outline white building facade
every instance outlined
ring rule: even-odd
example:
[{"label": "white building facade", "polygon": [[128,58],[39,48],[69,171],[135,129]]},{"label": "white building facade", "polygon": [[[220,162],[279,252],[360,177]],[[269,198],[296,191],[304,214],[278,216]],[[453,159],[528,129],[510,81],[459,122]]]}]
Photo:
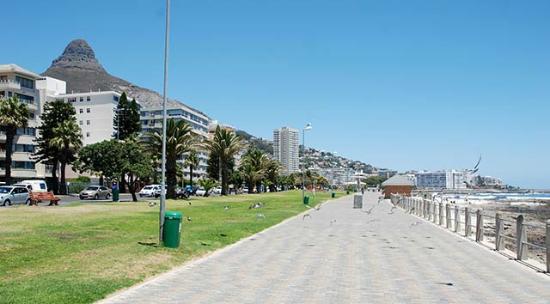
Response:
[{"label": "white building facade", "polygon": [[273,143],[274,159],[278,160],[281,163],[284,174],[290,174],[299,171],[299,130],[287,127],[282,127],[273,131]]},{"label": "white building facade", "polygon": [[[36,150],[36,145],[35,141],[40,123],[40,115],[42,114],[45,101],[48,94],[65,93],[65,82],[48,77],[44,77],[13,64],[7,64],[5,65],[0,65],[0,99],[14,97],[18,98],[20,102],[26,104],[30,114],[26,128],[19,128],[14,139],[14,144],[12,158],[12,178],[18,179],[39,178],[44,178],[50,174],[44,164],[38,163],[32,159],[32,155]],[[5,148],[5,134],[0,133],[0,176],[4,176]]]},{"label": "white building facade", "polygon": [[419,172],[415,173],[416,181],[416,188],[435,189],[467,189],[469,184],[470,186],[473,182],[474,177],[471,172],[467,170],[446,170],[442,171],[438,171],[428,172],[429,171]]},{"label": "white building facade", "polygon": [[[173,101],[167,108],[167,119],[185,120],[192,128],[195,134],[204,140],[208,138],[209,127],[211,120],[208,116],[185,105],[180,103],[176,104]],[[143,107],[140,112],[140,116],[142,131],[144,133],[155,130],[162,130],[162,108],[147,108]],[[194,178],[201,178],[207,175],[206,171],[207,167],[208,155],[207,151],[199,150],[197,152],[199,160],[199,164],[198,168],[194,168],[193,173]],[[190,171],[188,167],[184,167],[184,177],[189,179],[190,175]],[[182,163],[186,160],[184,156],[179,162]]]},{"label": "white building facade", "polygon": [[116,137],[114,130],[115,124],[114,120],[116,111],[121,94],[113,91],[105,91],[103,92],[73,93],[69,94],[59,94],[54,96],[50,96],[49,99],[61,100],[72,105],[76,112],[76,119],[81,130],[83,146],[111,139]]}]

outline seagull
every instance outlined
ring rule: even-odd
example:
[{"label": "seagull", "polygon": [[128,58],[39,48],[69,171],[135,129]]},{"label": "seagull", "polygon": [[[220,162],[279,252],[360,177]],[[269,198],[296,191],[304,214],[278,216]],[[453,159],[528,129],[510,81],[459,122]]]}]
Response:
[{"label": "seagull", "polygon": [[192,204],[189,200],[188,204],[191,206]]},{"label": "seagull", "polygon": [[187,221],[191,222],[192,220],[192,218],[188,216],[187,219]]},{"label": "seagull", "polygon": [[371,213],[375,207],[374,205],[373,208],[372,206],[369,210],[365,211],[361,211],[368,214],[372,214]]},{"label": "seagull", "polygon": [[411,224],[410,227],[410,228],[414,226],[416,226],[422,224],[422,222],[418,221],[416,222]]},{"label": "seagull", "polygon": [[253,209],[254,207],[254,209],[258,208],[262,208],[263,206],[264,205],[260,202],[261,203],[255,203],[249,206],[249,209]]},{"label": "seagull", "polygon": [[230,206],[224,206],[224,210],[226,211],[230,209]]},{"label": "seagull", "polygon": [[301,219],[305,220],[306,216],[307,217],[311,218],[311,215],[310,214],[306,214],[302,216],[304,217]]},{"label": "seagull", "polygon": [[156,204],[156,202],[150,202],[148,203],[149,207],[154,207]]}]

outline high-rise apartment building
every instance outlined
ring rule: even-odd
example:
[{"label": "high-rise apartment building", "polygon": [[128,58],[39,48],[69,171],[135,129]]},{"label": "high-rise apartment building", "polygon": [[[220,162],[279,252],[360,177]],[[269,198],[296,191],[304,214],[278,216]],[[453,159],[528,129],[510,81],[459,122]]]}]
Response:
[{"label": "high-rise apartment building", "polygon": [[273,135],[273,142],[274,158],[280,162],[282,166],[284,174],[288,174],[300,171],[299,170],[299,130],[286,127],[282,127],[282,128],[274,130]]}]

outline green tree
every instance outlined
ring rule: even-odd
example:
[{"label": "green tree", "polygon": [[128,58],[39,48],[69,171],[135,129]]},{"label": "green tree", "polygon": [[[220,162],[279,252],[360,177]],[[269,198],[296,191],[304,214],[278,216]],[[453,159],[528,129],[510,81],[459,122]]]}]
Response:
[{"label": "green tree", "polygon": [[89,172],[93,174],[99,174],[111,180],[116,180],[124,175],[125,181],[132,196],[133,201],[137,201],[136,193],[141,181],[150,177],[154,174],[153,161],[148,151],[137,141],[135,137],[130,137],[124,141],[112,140],[108,140],[89,145],[81,149],[78,155],[78,169],[82,172]]},{"label": "green tree", "polygon": [[135,135],[141,131],[140,116],[139,110],[139,106],[135,100],[129,101],[125,92],[124,91],[119,99],[113,122],[115,134],[115,138],[122,140],[124,140]]},{"label": "green tree", "polygon": [[199,166],[200,162],[200,160],[196,151],[195,150],[191,150],[186,157],[185,162],[185,166],[189,167],[190,175],[190,185],[193,186],[193,171]]},{"label": "green tree", "polygon": [[29,110],[25,104],[20,102],[16,97],[5,99],[0,99],[0,130],[4,132],[6,137],[5,146],[4,145],[5,153],[4,168],[5,172],[4,179],[5,183],[11,183],[11,171],[14,140],[18,128],[23,128],[27,126],[29,116],[30,116]]},{"label": "green tree", "polygon": [[66,185],[65,172],[66,165],[73,163],[76,159],[76,152],[82,147],[81,134],[80,128],[76,122],[75,116],[61,123],[53,129],[52,137],[49,142],[53,149],[59,150],[59,159],[61,176],[59,194],[67,194],[67,189]]},{"label": "green tree", "polygon": [[385,177],[379,176],[370,176],[364,180],[365,184],[369,187],[373,187],[380,186],[386,179]]},{"label": "green tree", "polygon": [[57,193],[59,189],[59,180],[57,176],[57,172],[59,167],[60,151],[54,146],[50,145],[50,139],[54,136],[53,132],[54,128],[58,127],[62,122],[69,120],[76,115],[75,109],[72,105],[61,100],[54,101],[45,103],[43,112],[40,117],[41,124],[38,128],[38,135],[36,139],[37,149],[33,157],[34,159],[52,167],[53,188],[55,193]]},{"label": "green tree", "polygon": [[234,163],[234,157],[242,149],[242,143],[240,138],[232,131],[218,126],[212,139],[206,142],[204,146],[210,153],[210,163],[214,163],[217,157],[218,162],[219,176],[221,176],[221,181],[222,195],[227,195],[228,187],[228,182],[230,174],[233,168],[231,167]]},{"label": "green tree", "polygon": [[204,196],[206,197],[209,196],[210,192],[210,190],[216,187],[217,183],[215,180],[207,178],[203,179],[201,179],[199,180],[199,184],[203,189],[204,187],[205,192]]},{"label": "green tree", "polygon": [[[178,120],[170,119],[167,122],[166,137],[166,168],[167,190],[167,197],[176,199],[177,173],[177,161],[183,155],[190,152],[196,144],[196,139],[189,124],[183,120]],[[162,130],[155,130],[148,133],[146,141],[147,140],[150,150],[157,159],[161,159],[162,149]]]}]

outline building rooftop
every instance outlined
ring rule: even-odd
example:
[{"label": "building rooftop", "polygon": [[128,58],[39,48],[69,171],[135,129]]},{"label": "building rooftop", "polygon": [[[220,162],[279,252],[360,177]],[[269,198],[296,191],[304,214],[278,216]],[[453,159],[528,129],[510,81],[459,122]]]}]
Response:
[{"label": "building rooftop", "polygon": [[34,78],[34,80],[37,80],[43,77],[39,75],[23,68],[15,64],[2,64],[4,65],[0,65],[0,73],[16,73],[29,77]]},{"label": "building rooftop", "polygon": [[395,175],[382,183],[382,186],[415,186],[415,183],[414,176],[408,175]]}]

